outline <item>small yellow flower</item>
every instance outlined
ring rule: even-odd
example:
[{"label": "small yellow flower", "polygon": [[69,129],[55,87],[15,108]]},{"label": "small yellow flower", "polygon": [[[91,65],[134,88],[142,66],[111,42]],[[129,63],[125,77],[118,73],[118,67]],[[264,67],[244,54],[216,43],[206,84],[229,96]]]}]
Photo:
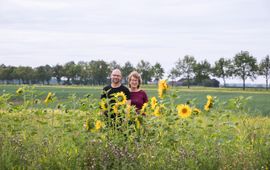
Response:
[{"label": "small yellow flower", "polygon": [[151,100],[151,108],[154,110],[157,105],[157,101],[156,97],[152,97]]},{"label": "small yellow flower", "polygon": [[16,93],[18,94],[22,94],[24,91],[24,89],[22,88],[18,88],[20,89],[17,89]]},{"label": "small yellow flower", "polygon": [[43,101],[47,104],[50,102],[52,102],[54,94],[50,92],[49,92],[45,100]]},{"label": "small yellow flower", "polygon": [[190,106],[185,104],[182,104],[177,106],[178,114],[181,118],[186,118],[190,116],[192,111],[191,110]]},{"label": "small yellow flower", "polygon": [[164,92],[165,94],[168,88],[168,84],[167,86],[166,80],[160,80],[158,84],[158,92],[159,98],[163,98]]},{"label": "small yellow flower", "polygon": [[123,105],[126,104],[127,101],[126,96],[124,93],[125,92],[119,92],[115,94],[114,95],[115,99],[117,104],[119,105]]},{"label": "small yellow flower", "polygon": [[101,128],[102,128],[103,124],[100,120],[97,120],[95,123],[95,129],[98,130]]}]

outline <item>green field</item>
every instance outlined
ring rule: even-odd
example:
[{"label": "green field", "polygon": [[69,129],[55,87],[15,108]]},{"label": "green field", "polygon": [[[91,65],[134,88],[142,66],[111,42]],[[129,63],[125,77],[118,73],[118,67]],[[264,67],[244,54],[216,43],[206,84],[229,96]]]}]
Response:
[{"label": "green field", "polygon": [[[247,105],[250,110],[249,114],[256,115],[261,114],[259,115],[270,116],[270,106],[269,108],[270,100],[270,92],[263,89],[248,89],[244,92],[242,89],[234,88],[212,88],[196,87],[192,87],[189,89],[186,87],[175,87],[170,89],[170,93],[176,93],[177,96],[181,96],[178,98],[176,98],[176,103],[186,103],[187,101],[195,99],[195,103],[196,102],[199,108],[203,109],[204,103],[205,105],[206,95],[216,96],[220,102],[225,101],[229,99],[241,96],[246,97],[253,97],[248,101]],[[99,99],[100,94],[102,90],[102,86],[35,86],[35,91],[40,92],[39,97],[41,100],[46,98],[47,92],[53,92],[57,97],[59,101],[63,101],[73,94],[75,94],[77,98],[82,98],[89,94],[93,96],[93,98]],[[11,98],[14,100],[22,100],[21,95],[20,97],[16,96],[16,90],[22,86],[8,85],[0,85],[0,93],[10,93],[15,95]],[[149,85],[143,88],[147,93],[150,99],[153,96],[157,96],[157,87],[153,85]]]},{"label": "green field", "polygon": [[[184,88],[173,88],[161,99],[157,97],[157,88],[153,86],[146,86],[146,90],[150,98],[156,96],[157,102],[150,101],[142,114],[137,114],[134,108],[123,102],[116,103],[117,109],[104,108],[99,105],[99,98],[102,87],[76,86],[25,86],[21,93],[16,94],[16,90],[22,86],[6,85],[1,85],[0,104],[0,169],[210,169],[260,169],[265,170],[270,168],[270,123],[268,103],[269,103],[269,92],[249,89],[244,92],[239,89],[222,89],[194,87],[190,89]],[[116,114],[115,119],[102,114],[102,109],[110,114]],[[211,103],[208,110],[202,109],[207,100]],[[56,93],[49,98],[48,92]],[[188,101],[189,105],[179,105]],[[210,95],[206,100],[206,95]],[[248,99],[249,95],[253,98]]]}]

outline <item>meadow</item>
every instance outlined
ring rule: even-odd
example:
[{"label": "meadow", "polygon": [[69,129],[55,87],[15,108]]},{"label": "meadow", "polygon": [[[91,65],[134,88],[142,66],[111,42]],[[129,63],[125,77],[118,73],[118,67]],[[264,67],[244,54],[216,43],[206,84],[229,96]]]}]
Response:
[{"label": "meadow", "polygon": [[[124,104],[124,98],[119,99],[117,108],[109,105],[107,100],[102,103],[99,98],[102,87],[58,86],[28,86],[0,85],[0,123],[0,169],[270,169],[270,123],[268,103],[270,93],[266,91],[249,89],[244,92],[239,89],[222,89],[194,87],[190,89],[184,88],[170,88],[165,90],[161,99],[158,94],[156,86],[144,86],[149,96],[149,101],[141,114],[136,114],[134,108]],[[109,114],[118,113],[115,118],[111,119],[100,113],[107,110]]]}]

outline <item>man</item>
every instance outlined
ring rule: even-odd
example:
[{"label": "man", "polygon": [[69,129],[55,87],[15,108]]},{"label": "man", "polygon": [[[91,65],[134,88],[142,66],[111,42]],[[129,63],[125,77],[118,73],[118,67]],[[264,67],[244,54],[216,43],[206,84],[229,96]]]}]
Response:
[{"label": "man", "polygon": [[103,89],[103,93],[101,95],[101,99],[106,98],[111,99],[109,103],[110,105],[114,105],[114,104],[116,101],[112,99],[116,93],[123,92],[125,94],[127,102],[127,104],[130,104],[130,92],[128,88],[121,84],[122,76],[121,71],[118,69],[116,69],[112,71],[111,76],[111,84],[104,87]]}]

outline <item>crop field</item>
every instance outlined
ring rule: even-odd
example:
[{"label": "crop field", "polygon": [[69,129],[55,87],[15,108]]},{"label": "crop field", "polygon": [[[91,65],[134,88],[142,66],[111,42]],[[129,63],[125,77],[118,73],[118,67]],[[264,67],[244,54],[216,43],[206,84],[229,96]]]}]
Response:
[{"label": "crop field", "polygon": [[[238,89],[192,87],[188,89],[184,87],[164,89],[164,96],[159,96],[157,91],[158,87],[154,86],[144,86],[150,100],[138,115],[133,107],[125,104],[125,97],[116,98],[117,104],[113,106],[109,105],[107,101],[100,100],[101,86],[28,86],[0,85],[0,169],[211,169],[270,169],[270,106],[270,91],[249,89],[245,91]],[[104,112],[112,116],[104,116]]]}]

